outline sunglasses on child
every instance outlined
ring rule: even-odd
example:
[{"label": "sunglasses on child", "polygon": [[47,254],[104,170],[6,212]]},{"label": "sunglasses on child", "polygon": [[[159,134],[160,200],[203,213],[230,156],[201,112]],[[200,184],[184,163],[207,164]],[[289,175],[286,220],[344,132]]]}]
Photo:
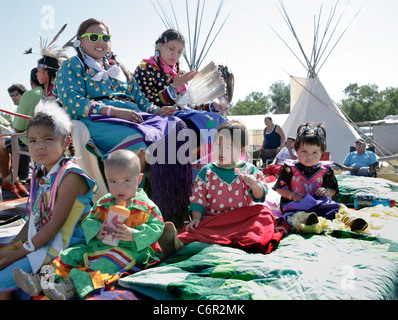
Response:
[{"label": "sunglasses on child", "polygon": [[84,34],[80,37],[82,38],[87,36],[90,42],[96,42],[101,38],[104,43],[106,43],[110,42],[111,36],[112,35],[106,34],[88,33]]}]

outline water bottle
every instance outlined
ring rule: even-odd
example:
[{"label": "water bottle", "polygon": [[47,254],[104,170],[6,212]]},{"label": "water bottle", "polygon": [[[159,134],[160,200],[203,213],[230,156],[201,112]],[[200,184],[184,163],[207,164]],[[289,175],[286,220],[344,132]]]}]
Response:
[{"label": "water bottle", "polygon": [[[116,227],[119,222],[123,223],[126,221],[130,214],[130,210],[126,208],[126,202],[123,200],[121,200],[119,205],[114,205],[110,206],[108,213],[107,220],[107,232],[112,233],[114,228]],[[119,240],[113,238],[112,234],[107,234],[102,241],[103,243],[114,246],[118,246]]]}]

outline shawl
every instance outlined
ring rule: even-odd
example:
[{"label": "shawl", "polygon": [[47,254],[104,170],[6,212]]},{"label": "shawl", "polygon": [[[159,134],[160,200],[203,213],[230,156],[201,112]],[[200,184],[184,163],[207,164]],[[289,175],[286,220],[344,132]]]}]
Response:
[{"label": "shawl", "polygon": [[[169,66],[160,56],[159,59],[161,67],[166,74],[170,74],[173,80],[174,80],[178,73],[177,72],[178,69],[177,64],[170,66]],[[152,56],[148,59],[144,59],[143,61],[159,69],[159,67],[158,63],[154,57],[155,56]],[[180,93],[184,92],[188,89],[187,88],[185,84],[178,88],[177,92]]]}]

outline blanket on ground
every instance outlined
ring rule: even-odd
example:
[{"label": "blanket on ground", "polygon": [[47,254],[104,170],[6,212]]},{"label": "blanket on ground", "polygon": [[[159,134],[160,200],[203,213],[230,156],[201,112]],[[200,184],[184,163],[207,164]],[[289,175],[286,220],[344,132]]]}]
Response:
[{"label": "blanket on ground", "polygon": [[304,235],[292,234],[282,239],[277,250],[266,255],[260,254],[249,254],[242,250],[214,244],[210,245],[197,242],[189,244],[174,256],[155,268],[146,270],[118,280],[121,286],[134,290],[155,299],[203,299],[207,300],[222,299],[261,299],[315,299],[326,300],[349,299],[398,299],[398,243],[390,240],[342,231],[334,231],[330,236],[320,235]]},{"label": "blanket on ground", "polygon": [[361,195],[375,196],[376,198],[389,199],[394,199],[398,201],[398,183],[393,182],[385,179],[379,178],[373,178],[356,176],[346,175],[336,175],[337,180],[339,187],[339,194],[335,195],[333,198],[334,201],[353,207],[354,205],[354,200],[356,196]]}]

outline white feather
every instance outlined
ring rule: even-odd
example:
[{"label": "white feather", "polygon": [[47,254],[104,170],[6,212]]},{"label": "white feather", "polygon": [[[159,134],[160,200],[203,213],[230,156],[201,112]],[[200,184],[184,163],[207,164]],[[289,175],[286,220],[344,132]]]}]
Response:
[{"label": "white feather", "polygon": [[226,85],[221,73],[218,69],[218,66],[213,62],[211,62],[203,68],[194,78],[189,85],[187,90],[185,94],[178,99],[178,104],[183,105],[197,106],[213,100],[225,94],[226,90]]},{"label": "white feather", "polygon": [[34,111],[35,115],[39,113],[46,114],[52,118],[54,126],[54,135],[59,136],[69,136],[71,133],[73,125],[69,116],[64,109],[59,106],[59,104],[54,101],[47,101],[41,100],[36,106]]}]

